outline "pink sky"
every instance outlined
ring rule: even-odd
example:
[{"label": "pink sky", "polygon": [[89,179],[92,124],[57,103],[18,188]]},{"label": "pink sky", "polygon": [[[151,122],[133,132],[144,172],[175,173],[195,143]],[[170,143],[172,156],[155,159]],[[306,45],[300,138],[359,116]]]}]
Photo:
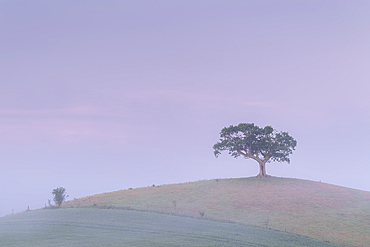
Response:
[{"label": "pink sky", "polygon": [[43,206],[51,196],[52,189],[61,186],[65,187],[72,198],[128,188],[217,178],[248,177],[258,174],[258,165],[252,160],[234,159],[225,152],[216,160],[211,146],[218,141],[220,129],[243,122],[252,122],[260,126],[270,125],[280,131],[288,131],[298,142],[297,149],[291,157],[291,164],[271,163],[267,165],[267,173],[274,176],[301,178],[370,191],[369,173],[370,73],[370,3],[366,1],[347,2],[329,1],[107,1],[103,2],[65,1],[58,3],[47,1],[20,2],[3,0],[0,4],[0,97],[0,174],[2,202],[0,206],[0,216],[16,211]]}]

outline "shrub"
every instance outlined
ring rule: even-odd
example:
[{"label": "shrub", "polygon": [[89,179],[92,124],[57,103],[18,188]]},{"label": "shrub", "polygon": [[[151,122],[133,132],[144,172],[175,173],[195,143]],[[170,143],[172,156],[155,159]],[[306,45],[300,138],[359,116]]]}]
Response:
[{"label": "shrub", "polygon": [[67,194],[66,196],[66,189],[62,187],[59,187],[55,189],[52,192],[52,193],[54,197],[53,199],[55,203],[59,206],[63,203],[68,196]]},{"label": "shrub", "polygon": [[201,217],[201,219],[202,219],[205,213],[203,212],[205,211],[199,211],[199,213]]}]

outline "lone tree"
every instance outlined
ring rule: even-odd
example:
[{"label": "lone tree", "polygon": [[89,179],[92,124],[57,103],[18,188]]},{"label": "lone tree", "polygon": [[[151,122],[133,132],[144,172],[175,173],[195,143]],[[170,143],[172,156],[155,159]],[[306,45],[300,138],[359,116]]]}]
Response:
[{"label": "lone tree", "polygon": [[258,162],[260,170],[260,173],[256,176],[259,178],[269,177],[266,173],[265,163],[273,161],[290,163],[289,156],[295,148],[297,143],[295,139],[286,132],[278,132],[270,126],[268,126],[261,128],[251,123],[241,123],[238,125],[223,128],[220,133],[220,141],[216,143],[213,147],[216,158],[223,151],[227,150],[229,154],[236,158],[242,156],[247,159],[250,158]]},{"label": "lone tree", "polygon": [[66,196],[66,189],[62,187],[59,187],[55,189],[52,191],[53,197],[54,195],[53,201],[59,206],[63,203],[68,196],[67,194]]}]

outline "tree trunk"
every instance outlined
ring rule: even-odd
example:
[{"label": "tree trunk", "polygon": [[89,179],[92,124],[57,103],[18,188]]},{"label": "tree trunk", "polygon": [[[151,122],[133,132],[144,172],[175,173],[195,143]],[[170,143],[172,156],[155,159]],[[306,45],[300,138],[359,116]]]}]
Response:
[{"label": "tree trunk", "polygon": [[240,151],[238,151],[238,154],[245,156],[247,158],[251,158],[258,162],[259,164],[260,169],[260,173],[255,177],[260,178],[272,177],[266,174],[266,170],[265,165],[271,156],[266,157],[265,156],[263,160],[258,157],[258,152],[255,156],[249,153],[244,153]]},{"label": "tree trunk", "polygon": [[257,178],[264,178],[269,177],[266,173],[266,169],[265,167],[266,161],[260,161],[262,162],[257,162],[259,163],[260,171],[260,172],[257,176]]}]

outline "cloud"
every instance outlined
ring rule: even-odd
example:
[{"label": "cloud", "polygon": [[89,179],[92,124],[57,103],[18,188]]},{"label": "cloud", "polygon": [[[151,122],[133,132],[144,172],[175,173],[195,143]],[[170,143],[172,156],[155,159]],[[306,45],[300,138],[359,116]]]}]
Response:
[{"label": "cloud", "polygon": [[305,109],[297,108],[291,106],[287,106],[287,104],[284,104],[280,102],[259,101],[241,101],[241,104],[253,107],[266,108],[279,112],[294,113],[311,114],[314,112]]},{"label": "cloud", "polygon": [[267,107],[271,107],[271,103],[270,103],[266,101],[245,101],[241,103],[244,105],[252,106]]},{"label": "cloud", "polygon": [[154,89],[156,90],[140,91],[125,92],[121,95],[126,99],[147,100],[164,100],[182,102],[209,101],[213,100],[217,100],[221,97],[213,93],[205,92],[193,92],[178,90],[174,90]]},{"label": "cloud", "polygon": [[75,144],[93,146],[101,146],[122,144],[128,142],[137,131],[135,126],[125,123],[110,122],[108,121],[100,122],[93,119],[89,120],[66,118],[60,119],[25,119],[11,120],[6,123],[1,123],[0,130],[1,142],[5,145],[17,144],[34,145],[73,145]]},{"label": "cloud", "polygon": [[208,91],[199,92],[195,92],[180,90],[165,90],[157,89],[155,90],[126,92],[122,93],[122,97],[126,100],[137,100],[145,102],[146,101],[166,101],[176,103],[180,103],[187,104],[196,103],[198,107],[206,107],[210,106],[215,107],[219,107],[225,105],[228,107],[233,106],[236,108],[246,105],[252,107],[273,107],[277,105],[272,102],[267,101],[253,100],[245,101],[245,95],[237,93],[216,92]]},{"label": "cloud", "polygon": [[63,144],[89,144],[100,143],[100,145],[123,143],[126,142],[135,127],[132,123],[122,121],[122,118],[115,119],[111,119],[112,116],[125,116],[124,112],[119,112],[110,110],[103,107],[90,107],[83,106],[61,109],[32,110],[16,109],[0,109],[0,137],[4,145],[19,144],[36,145],[46,145],[50,144],[54,145]]},{"label": "cloud", "polygon": [[0,114],[7,115],[47,115],[66,114],[76,114],[81,115],[81,114],[85,115],[92,114],[100,114],[100,112],[97,108],[91,107],[77,107],[73,108],[57,109],[35,110],[13,109],[0,109]]}]

